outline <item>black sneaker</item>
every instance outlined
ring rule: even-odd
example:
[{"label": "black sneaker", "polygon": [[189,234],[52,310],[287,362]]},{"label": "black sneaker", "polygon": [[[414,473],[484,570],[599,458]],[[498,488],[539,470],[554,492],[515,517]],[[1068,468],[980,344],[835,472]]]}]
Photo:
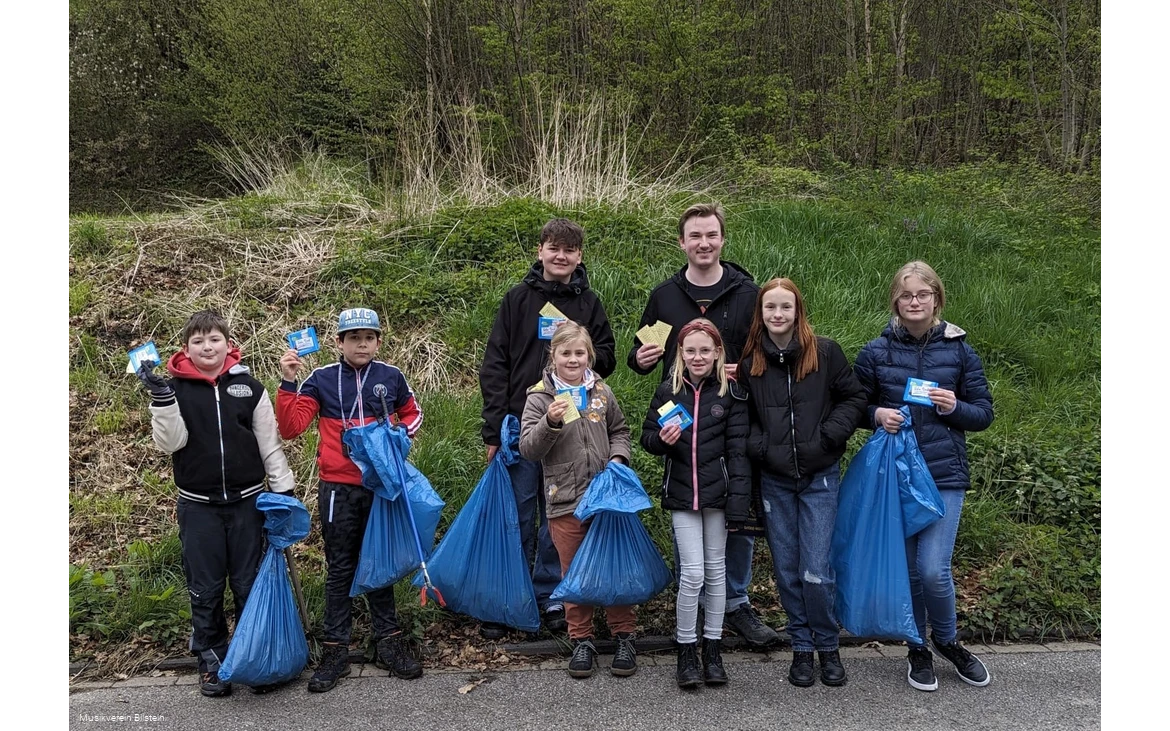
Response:
[{"label": "black sneaker", "polygon": [[412,679],[420,677],[423,673],[423,668],[413,654],[408,639],[401,632],[377,640],[375,666],[389,671],[390,675],[404,679]]},{"label": "black sneaker", "polygon": [[567,624],[565,612],[563,605],[558,604],[548,605],[544,612],[544,626],[551,632],[559,632],[563,631],[567,628]]},{"label": "black sneaker", "polygon": [[480,627],[479,632],[482,638],[488,640],[498,640],[503,638],[507,635],[508,629],[505,625],[492,622],[483,622]]},{"label": "black sneaker", "polygon": [[908,666],[907,677],[909,685],[916,689],[929,692],[937,690],[938,683],[933,666],[933,656],[928,646],[910,647],[908,654]]},{"label": "black sneaker", "polygon": [[313,692],[325,692],[333,689],[339,679],[349,675],[351,671],[348,658],[349,654],[348,647],[340,644],[325,644],[323,647],[322,656],[317,668],[308,683],[308,691]]},{"label": "black sneaker", "polygon": [[755,649],[764,649],[778,642],[780,637],[777,632],[763,623],[750,605],[745,603],[735,610],[725,613],[724,624],[745,640],[749,646]]},{"label": "black sneaker", "polygon": [[568,666],[568,674],[575,678],[587,678],[592,676],[594,672],[594,663],[597,652],[590,638],[574,640],[574,650]]},{"label": "black sneaker", "polygon": [[219,697],[230,696],[232,691],[232,687],[230,682],[224,682],[220,681],[217,670],[201,674],[200,690],[203,695],[209,697]]},{"label": "black sneaker", "polygon": [[841,662],[838,650],[819,652],[821,682],[825,685],[830,686],[839,686],[844,685],[847,679],[845,670]]},{"label": "black sneaker", "polygon": [[931,642],[935,650],[954,665],[960,678],[969,684],[980,687],[986,686],[990,681],[989,673],[980,659],[972,654],[956,640],[948,645],[935,641],[932,636]]},{"label": "black sneaker", "polygon": [[799,687],[810,687],[815,683],[814,672],[814,661],[812,652],[802,652],[793,652],[793,656],[788,676],[789,682],[793,685]]},{"label": "black sneaker", "polygon": [[626,677],[632,675],[637,671],[636,658],[636,650],[633,633],[616,633],[616,647],[614,657],[610,667],[611,675]]},{"label": "black sneaker", "polygon": [[703,685],[703,678],[699,665],[697,654],[697,643],[678,643],[678,655],[676,675],[676,681],[679,688],[692,689]]},{"label": "black sneaker", "polygon": [[702,670],[704,682],[709,686],[722,685],[728,682],[728,677],[725,671],[721,654],[721,641],[704,638],[702,646]]}]

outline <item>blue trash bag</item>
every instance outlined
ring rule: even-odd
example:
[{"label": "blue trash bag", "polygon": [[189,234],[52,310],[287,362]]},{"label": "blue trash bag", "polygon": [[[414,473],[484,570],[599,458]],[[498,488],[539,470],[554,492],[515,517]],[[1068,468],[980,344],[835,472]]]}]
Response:
[{"label": "blue trash bag", "polygon": [[[906,514],[910,513],[916,531],[941,517],[941,512],[924,522],[927,508],[916,499],[918,495],[929,496],[920,478],[916,487],[909,481],[915,472],[909,464],[915,456],[921,462],[909,423],[908,409],[903,409],[907,421],[895,436],[879,428],[851,461],[840,484],[837,515],[831,546],[831,560],[837,579],[836,608],[839,624],[856,636],[895,639],[921,644],[913,613],[906,549],[907,528]],[[918,476],[925,474],[936,498],[937,490],[923,463]]]},{"label": "blue trash bag", "polygon": [[895,434],[891,435],[882,430],[877,431],[893,442],[891,448],[895,451],[894,461],[898,474],[898,483],[902,509],[904,534],[908,539],[945,515],[945,506],[935,482],[919,449],[912,425],[910,410],[906,405],[899,408],[904,417],[902,428]]},{"label": "blue trash bag", "polygon": [[645,603],[671,584],[673,576],[643,524],[635,513],[607,511],[595,515],[568,570],[549,598],[590,606],[624,606]]},{"label": "blue trash bag", "polygon": [[[418,567],[429,556],[434,544],[434,536],[444,503],[421,472],[405,460],[411,445],[403,427],[391,427],[382,420],[348,431],[344,438],[354,456],[357,444],[364,448],[365,457],[373,460],[372,464],[386,467],[363,468],[363,485],[373,490],[374,496],[364,535],[350,595],[355,596],[392,585]],[[378,432],[390,432],[387,437]]]},{"label": "blue trash bag", "polygon": [[616,462],[609,462],[604,469],[593,478],[574,511],[574,516],[579,520],[584,521],[601,511],[632,513],[651,508],[652,504],[636,473],[629,467]]},{"label": "blue trash bag", "polygon": [[221,681],[238,683],[252,687],[282,683],[295,679],[308,664],[309,649],[289,577],[283,549],[305,538],[309,534],[310,518],[307,508],[295,497],[272,493],[260,493],[255,506],[266,513],[265,524],[268,546],[227,652],[218,672]]},{"label": "blue trash bag", "polygon": [[[528,632],[537,632],[540,626],[539,610],[527,560],[522,547],[519,520],[511,479],[507,466],[518,461],[519,422],[514,415],[507,415],[501,428],[501,446],[426,565],[432,582],[444,596],[447,608],[485,622],[494,622]],[[420,571],[413,583],[416,587],[424,587],[423,577]]]},{"label": "blue trash bag", "polygon": [[409,475],[405,473],[405,456],[410,450],[410,440],[403,429],[388,426],[383,419],[371,422],[360,427],[344,430],[342,434],[342,441],[348,449],[350,458],[362,472],[362,485],[389,500],[396,499],[401,493],[403,487],[409,480]]}]

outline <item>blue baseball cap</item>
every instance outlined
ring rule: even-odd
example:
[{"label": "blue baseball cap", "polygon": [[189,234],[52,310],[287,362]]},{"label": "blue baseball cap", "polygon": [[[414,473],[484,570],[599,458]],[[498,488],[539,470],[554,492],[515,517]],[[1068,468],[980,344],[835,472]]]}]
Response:
[{"label": "blue baseball cap", "polygon": [[350,330],[369,329],[381,333],[380,321],[378,315],[374,310],[365,308],[352,308],[340,312],[337,331],[338,335]]}]

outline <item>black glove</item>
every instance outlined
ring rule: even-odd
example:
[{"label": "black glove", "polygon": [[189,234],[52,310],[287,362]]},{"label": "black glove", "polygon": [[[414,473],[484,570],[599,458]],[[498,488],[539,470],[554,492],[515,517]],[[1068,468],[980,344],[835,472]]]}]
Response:
[{"label": "black glove", "polygon": [[175,401],[175,395],[173,390],[162,377],[151,371],[158,364],[152,360],[146,360],[141,363],[136,375],[150,393],[153,405],[158,406],[168,405]]},{"label": "black glove", "polygon": [[742,531],[745,524],[741,521],[735,521],[727,520],[726,523],[726,528],[729,532],[734,531]]}]

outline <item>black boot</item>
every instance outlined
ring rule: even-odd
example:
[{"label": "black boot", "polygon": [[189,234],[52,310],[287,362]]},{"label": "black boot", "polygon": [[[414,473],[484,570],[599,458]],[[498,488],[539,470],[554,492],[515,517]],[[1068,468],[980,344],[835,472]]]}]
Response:
[{"label": "black boot", "polygon": [[677,683],[680,688],[689,689],[699,687],[703,682],[703,677],[699,667],[699,663],[697,655],[697,643],[678,643],[678,656],[676,676]]},{"label": "black boot", "polygon": [[724,628],[729,628],[742,637],[751,649],[764,649],[777,643],[780,639],[777,632],[763,623],[754,610],[749,604],[744,604],[734,610],[726,613],[724,617]]},{"label": "black boot", "polygon": [[308,690],[312,692],[325,692],[331,690],[336,684],[339,679],[350,674],[350,668],[348,658],[348,647],[340,644],[325,644],[323,647],[322,656],[317,668],[308,683]]},{"label": "black boot", "polygon": [[839,686],[844,685],[847,679],[845,670],[841,662],[838,649],[831,651],[823,651],[819,652],[820,667],[820,673],[822,684],[829,686]]},{"label": "black boot", "polygon": [[208,697],[217,697],[230,696],[232,691],[231,683],[220,681],[217,670],[201,674],[200,683],[201,694]]},{"label": "black boot", "polygon": [[721,654],[721,641],[704,638],[702,648],[702,669],[705,683],[710,686],[728,683],[728,677],[725,671]]},{"label": "black boot", "polygon": [[788,676],[789,682],[793,685],[799,687],[809,687],[813,685],[815,681],[814,676],[814,660],[812,652],[794,651]]},{"label": "black boot", "polygon": [[378,668],[389,670],[391,675],[403,679],[412,679],[420,677],[423,673],[423,669],[420,663],[414,658],[407,637],[400,631],[377,641],[376,647],[377,651],[375,664]]}]

